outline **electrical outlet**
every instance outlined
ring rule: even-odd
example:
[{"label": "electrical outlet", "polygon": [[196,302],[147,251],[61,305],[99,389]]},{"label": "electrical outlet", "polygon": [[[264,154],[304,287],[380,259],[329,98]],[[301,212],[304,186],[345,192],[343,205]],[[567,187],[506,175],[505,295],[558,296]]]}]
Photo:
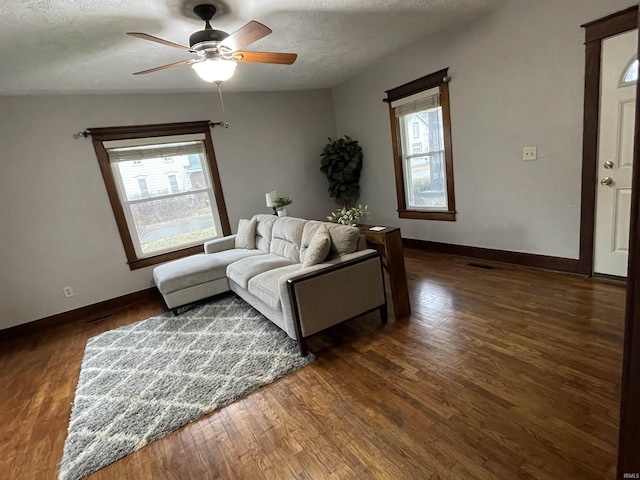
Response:
[{"label": "electrical outlet", "polygon": [[73,290],[71,286],[68,286],[63,288],[64,295],[68,298],[74,296],[74,294]]},{"label": "electrical outlet", "polygon": [[536,160],[537,158],[537,149],[534,145],[533,147],[523,147],[522,152],[522,160]]}]

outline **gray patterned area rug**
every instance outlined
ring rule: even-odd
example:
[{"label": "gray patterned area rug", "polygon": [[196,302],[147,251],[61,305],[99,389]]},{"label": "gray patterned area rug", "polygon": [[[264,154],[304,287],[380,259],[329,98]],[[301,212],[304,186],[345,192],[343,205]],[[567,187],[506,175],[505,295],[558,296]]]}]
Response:
[{"label": "gray patterned area rug", "polygon": [[100,334],[87,342],[59,473],[60,480],[75,480],[88,475],[193,421],[313,361],[313,356],[300,357],[297,342],[234,294],[224,294],[176,316],[168,313]]}]

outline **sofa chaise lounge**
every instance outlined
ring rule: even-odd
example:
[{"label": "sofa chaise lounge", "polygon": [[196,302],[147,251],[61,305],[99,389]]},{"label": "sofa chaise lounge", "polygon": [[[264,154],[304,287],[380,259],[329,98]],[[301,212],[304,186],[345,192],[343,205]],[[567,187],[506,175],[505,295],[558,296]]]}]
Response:
[{"label": "sofa chaise lounge", "polygon": [[306,338],[329,327],[378,309],[383,322],[387,321],[387,305],[381,258],[375,250],[367,249],[364,239],[356,227],[296,218],[259,214],[248,220],[241,220],[237,234],[205,242],[204,253],[168,262],[155,268],[153,272],[155,282],[169,308],[174,308],[230,290],[234,292],[298,342],[301,355],[308,354]]}]

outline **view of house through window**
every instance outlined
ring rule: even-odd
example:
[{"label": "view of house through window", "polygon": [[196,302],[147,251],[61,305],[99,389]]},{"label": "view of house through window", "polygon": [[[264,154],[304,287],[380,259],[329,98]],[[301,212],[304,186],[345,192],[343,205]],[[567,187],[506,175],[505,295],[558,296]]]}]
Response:
[{"label": "view of house through window", "polygon": [[392,138],[394,149],[399,218],[408,218],[434,220],[455,220],[455,202],[453,184],[453,166],[451,150],[451,140],[448,87],[445,69],[391,90],[387,94],[391,117]]},{"label": "view of house through window", "polygon": [[133,243],[139,257],[196,244],[217,236],[220,229],[214,197],[209,173],[203,160],[204,156],[203,138],[191,136],[179,136],[157,140],[150,144],[136,145],[136,140],[104,142],[116,181],[119,197],[124,209]]},{"label": "view of house through window", "polygon": [[91,129],[93,142],[130,267],[138,268],[201,251],[203,243],[207,240],[229,234],[230,230],[207,121],[177,124]]}]

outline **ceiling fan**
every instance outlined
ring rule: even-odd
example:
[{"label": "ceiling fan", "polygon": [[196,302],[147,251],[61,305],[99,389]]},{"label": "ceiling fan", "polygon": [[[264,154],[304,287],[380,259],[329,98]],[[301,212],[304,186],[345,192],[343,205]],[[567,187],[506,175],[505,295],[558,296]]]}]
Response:
[{"label": "ceiling fan", "polygon": [[194,7],[193,12],[205,22],[205,28],[192,34],[189,39],[188,47],[144,33],[136,32],[127,32],[128,35],[184,50],[196,55],[194,58],[137,72],[133,75],[145,74],[184,65],[190,65],[203,80],[210,82],[219,82],[227,80],[233,75],[237,63],[261,63],[290,65],[295,62],[298,54],[290,53],[260,52],[242,51],[245,47],[270,34],[272,30],[257,21],[251,21],[230,35],[223,31],[213,29],[209,22],[216,12],[216,6],[208,4],[204,4]]}]

